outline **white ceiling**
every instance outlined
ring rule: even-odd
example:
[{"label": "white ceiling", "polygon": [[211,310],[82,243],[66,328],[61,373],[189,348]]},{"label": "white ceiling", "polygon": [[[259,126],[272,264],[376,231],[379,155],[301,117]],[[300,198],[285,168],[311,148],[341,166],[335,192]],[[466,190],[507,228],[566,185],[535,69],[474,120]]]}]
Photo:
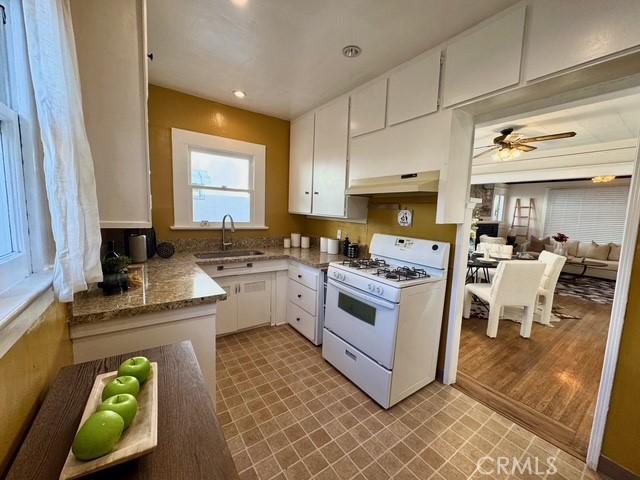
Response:
[{"label": "white ceiling", "polygon": [[[290,119],[341,94],[461,32],[482,20],[514,4],[515,0],[206,0],[148,0],[149,49],[155,56],[149,67],[150,83],[160,85],[250,110]],[[347,44],[358,44],[362,49],[362,54],[353,60],[342,57],[341,50]],[[246,90],[247,98],[238,101],[231,93],[235,89]]]},{"label": "white ceiling", "polygon": [[[525,135],[526,137],[573,131],[578,134],[572,138],[533,143],[539,150],[521,155],[520,159],[549,153],[558,149],[573,149],[577,151],[612,142],[626,142],[634,145],[640,133],[640,95],[633,95],[562,109],[552,112],[520,118],[513,121],[507,121],[475,129],[474,154],[481,153],[484,149],[480,147],[492,144],[493,138],[499,135],[500,130],[507,127],[514,127],[516,132]],[[487,154],[473,161],[476,163],[484,163],[492,160],[492,154]]]}]

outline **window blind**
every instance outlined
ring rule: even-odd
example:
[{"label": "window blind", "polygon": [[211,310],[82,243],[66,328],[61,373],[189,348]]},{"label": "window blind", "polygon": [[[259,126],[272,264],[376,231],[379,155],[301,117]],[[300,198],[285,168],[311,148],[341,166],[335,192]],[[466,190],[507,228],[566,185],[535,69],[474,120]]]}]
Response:
[{"label": "window blind", "polygon": [[602,187],[559,189],[551,189],[549,193],[545,223],[545,236],[551,236],[559,232],[566,234],[571,239],[588,242],[593,240],[598,243],[621,243],[623,234],[626,212],[627,201],[629,190],[629,186],[604,186]]}]

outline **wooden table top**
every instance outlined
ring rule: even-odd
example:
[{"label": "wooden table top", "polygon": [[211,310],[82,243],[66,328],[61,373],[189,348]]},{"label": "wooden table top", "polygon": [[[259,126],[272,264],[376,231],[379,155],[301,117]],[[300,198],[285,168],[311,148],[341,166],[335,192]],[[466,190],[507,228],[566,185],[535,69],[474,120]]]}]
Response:
[{"label": "wooden table top", "polygon": [[158,446],[151,454],[82,478],[91,479],[184,479],[231,480],[239,478],[220,426],[190,342],[179,343],[70,366],[62,369],[53,383],[8,473],[7,480],[38,479],[52,480],[58,478],[77,430],[88,397],[96,375],[116,370],[122,361],[134,355],[143,355],[158,363]]}]

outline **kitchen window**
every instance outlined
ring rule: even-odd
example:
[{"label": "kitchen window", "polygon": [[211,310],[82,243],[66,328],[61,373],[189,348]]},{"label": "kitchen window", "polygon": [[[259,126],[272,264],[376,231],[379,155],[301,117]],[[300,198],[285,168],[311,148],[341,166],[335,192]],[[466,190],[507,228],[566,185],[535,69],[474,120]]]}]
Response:
[{"label": "kitchen window", "polygon": [[20,136],[19,116],[14,106],[17,95],[13,88],[18,86],[14,74],[14,57],[10,40],[7,10],[8,4],[0,0],[0,293],[27,277],[31,272],[31,263],[27,224],[27,210],[24,187],[23,165]]},{"label": "kitchen window", "polygon": [[236,228],[255,229],[265,229],[265,146],[216,136],[176,129],[172,129],[173,155],[174,213],[174,229],[219,229],[223,218],[227,213],[233,217]]}]

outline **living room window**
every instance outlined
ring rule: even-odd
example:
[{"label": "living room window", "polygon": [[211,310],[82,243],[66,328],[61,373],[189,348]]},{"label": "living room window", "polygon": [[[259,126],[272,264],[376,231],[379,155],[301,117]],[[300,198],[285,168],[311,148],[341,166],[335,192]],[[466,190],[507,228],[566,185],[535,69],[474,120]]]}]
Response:
[{"label": "living room window", "polygon": [[621,244],[623,236],[629,187],[625,186],[604,186],[602,187],[570,188],[551,189],[549,193],[547,210],[544,229],[546,236],[551,236],[559,232],[566,234],[571,239],[588,242],[593,241],[601,244],[612,243]]},{"label": "living room window", "polygon": [[195,229],[220,228],[223,217],[228,213],[233,217],[236,228],[257,229],[265,228],[265,146],[216,136],[176,129],[172,129],[173,155],[174,213],[174,229]]}]

